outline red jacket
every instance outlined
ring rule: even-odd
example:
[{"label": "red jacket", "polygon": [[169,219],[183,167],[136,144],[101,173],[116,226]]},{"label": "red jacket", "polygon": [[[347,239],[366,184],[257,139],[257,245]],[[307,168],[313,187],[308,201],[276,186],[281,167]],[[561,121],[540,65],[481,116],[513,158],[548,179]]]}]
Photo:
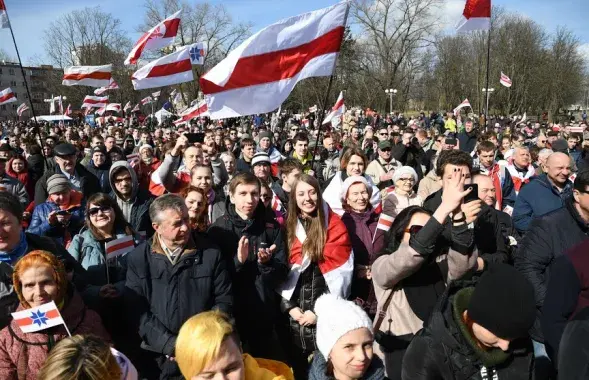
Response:
[{"label": "red jacket", "polygon": [[[23,333],[13,320],[10,325],[0,331],[0,380],[35,380],[39,371],[46,359],[51,348],[58,342],[69,336],[62,324],[42,331],[31,333]],[[86,308],[80,295],[75,290],[71,298],[61,312],[63,318],[72,334],[93,334],[110,343],[110,336],[103,326],[100,318],[97,313]],[[17,311],[25,310],[20,304]]]}]

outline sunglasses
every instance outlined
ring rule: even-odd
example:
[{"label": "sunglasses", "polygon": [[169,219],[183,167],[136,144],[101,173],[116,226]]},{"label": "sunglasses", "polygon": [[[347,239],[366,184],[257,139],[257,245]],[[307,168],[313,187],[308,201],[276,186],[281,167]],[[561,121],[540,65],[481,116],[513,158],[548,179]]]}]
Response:
[{"label": "sunglasses", "polygon": [[93,216],[97,215],[100,210],[103,213],[109,212],[111,209],[111,207],[109,206],[101,206],[99,207],[94,207],[88,210],[88,214],[91,216]]},{"label": "sunglasses", "polygon": [[414,225],[409,228],[404,230],[405,233],[409,233],[411,235],[417,234],[423,227],[424,226],[418,225]]},{"label": "sunglasses", "polygon": [[390,152],[391,150],[391,148],[384,148],[380,150],[383,152]]}]

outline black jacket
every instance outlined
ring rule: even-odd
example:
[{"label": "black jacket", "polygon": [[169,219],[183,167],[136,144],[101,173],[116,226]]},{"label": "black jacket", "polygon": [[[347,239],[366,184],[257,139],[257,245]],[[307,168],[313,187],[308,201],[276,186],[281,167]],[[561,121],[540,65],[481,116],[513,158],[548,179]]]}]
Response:
[{"label": "black jacket", "polygon": [[180,328],[185,321],[198,313],[216,308],[228,313],[232,312],[231,280],[226,265],[218,248],[203,235],[193,233],[192,238],[176,264],[172,264],[166,255],[162,253],[157,235],[135,248],[127,257],[126,304],[129,308],[129,314],[138,326],[139,334],[143,340],[143,346],[156,353],[174,356],[176,338]]},{"label": "black jacket", "polygon": [[[217,219],[208,231],[208,237],[218,244],[228,265],[233,282],[235,316],[240,327],[243,323],[250,329],[263,328],[274,323],[278,309],[279,296],[275,289],[286,279],[289,271],[288,259],[285,250],[282,232],[279,225],[274,219],[274,214],[269,212],[260,200],[252,220],[244,220],[236,213],[234,205],[227,199],[227,211],[225,215]],[[243,235],[249,240],[249,255],[245,263],[241,264],[237,258],[237,251],[238,243]],[[258,263],[257,252],[263,242],[269,248],[276,244],[276,249],[267,263],[263,264]]]},{"label": "black jacket", "polygon": [[558,364],[559,368],[558,375],[558,380],[585,380],[589,378],[589,351],[587,348],[587,342],[589,342],[589,308],[586,308],[581,311],[567,324],[562,336],[558,358]]},{"label": "black jacket", "polygon": [[537,308],[537,319],[530,334],[534,340],[544,342],[540,324],[540,318],[551,270],[551,265],[556,258],[560,256],[566,251],[586,238],[589,231],[589,227],[581,217],[575,208],[573,199],[569,198],[565,203],[564,207],[537,218],[532,221],[527,232],[520,243],[514,259],[514,266],[534,285]]},{"label": "black jacket", "polygon": [[[84,166],[78,164],[75,166],[75,170],[80,179],[81,187],[81,191],[86,199],[95,193],[101,192],[101,187],[99,182],[95,175],[88,171]],[[35,204],[38,205],[46,201],[48,197],[47,186],[47,181],[53,174],[62,174],[57,165],[54,169],[47,169],[36,185],[35,190]]]},{"label": "black jacket", "polygon": [[399,143],[393,146],[391,154],[394,159],[400,162],[404,165],[412,167],[416,172],[420,181],[424,177],[425,173],[423,173],[422,165],[427,168],[428,164],[426,155],[422,148],[418,145],[413,145],[413,144],[408,147],[401,143]]},{"label": "black jacket", "polygon": [[408,348],[403,360],[402,379],[407,380],[421,379],[466,380],[516,379],[527,380],[532,379],[533,351],[531,341],[527,339],[511,344],[513,352],[509,356],[497,348],[487,351],[477,348],[473,338],[467,339],[468,328],[460,325],[465,323],[458,319],[467,307],[478,278],[472,279],[452,282],[438,302],[427,325],[417,333]]},{"label": "black jacket", "polygon": [[247,162],[242,158],[238,158],[236,162],[236,173],[242,173],[247,172],[252,173],[253,171],[251,166],[251,162]]},{"label": "black jacket", "polygon": [[457,140],[459,141],[459,146],[460,150],[470,154],[475,150],[477,139],[477,134],[475,130],[473,130],[469,133],[465,131],[460,132],[457,136]]},{"label": "black jacket", "polygon": [[94,162],[91,160],[85,168],[91,173],[98,179],[100,186],[102,192],[108,194],[112,191],[111,186],[109,178],[110,163],[106,162],[99,167],[95,166]]}]

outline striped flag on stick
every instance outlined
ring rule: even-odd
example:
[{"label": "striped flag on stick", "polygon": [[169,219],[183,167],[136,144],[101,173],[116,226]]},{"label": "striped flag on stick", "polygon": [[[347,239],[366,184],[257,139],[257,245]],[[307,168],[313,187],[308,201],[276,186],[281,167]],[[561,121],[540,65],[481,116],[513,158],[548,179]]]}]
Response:
[{"label": "striped flag on stick", "polygon": [[14,320],[21,330],[25,333],[30,333],[40,331],[52,327],[60,325],[64,325],[68,335],[71,335],[54,301],[40,306],[13,313],[11,313]]},{"label": "striped flag on stick", "polygon": [[108,260],[116,257],[124,255],[134,249],[134,240],[132,235],[128,235],[123,237],[109,242],[105,244],[105,248]]}]

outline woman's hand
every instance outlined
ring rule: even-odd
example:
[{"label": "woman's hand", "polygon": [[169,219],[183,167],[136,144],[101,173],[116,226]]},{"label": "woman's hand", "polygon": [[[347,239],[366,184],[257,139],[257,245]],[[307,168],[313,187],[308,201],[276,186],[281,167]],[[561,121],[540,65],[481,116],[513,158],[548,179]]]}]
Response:
[{"label": "woman's hand", "polygon": [[444,211],[451,212],[458,212],[465,196],[469,194],[472,190],[472,188],[468,188],[465,192],[464,187],[468,168],[462,167],[460,168],[455,168],[451,175],[452,176],[445,184],[443,190],[441,207],[444,207]]},{"label": "woman's hand", "polygon": [[292,319],[300,323],[301,318],[303,317],[303,313],[301,309],[297,307],[292,309],[288,312]]},{"label": "woman's hand", "polygon": [[315,325],[317,321],[317,317],[312,311],[308,310],[303,313],[303,317],[299,320],[299,324],[303,326],[308,326]]}]

